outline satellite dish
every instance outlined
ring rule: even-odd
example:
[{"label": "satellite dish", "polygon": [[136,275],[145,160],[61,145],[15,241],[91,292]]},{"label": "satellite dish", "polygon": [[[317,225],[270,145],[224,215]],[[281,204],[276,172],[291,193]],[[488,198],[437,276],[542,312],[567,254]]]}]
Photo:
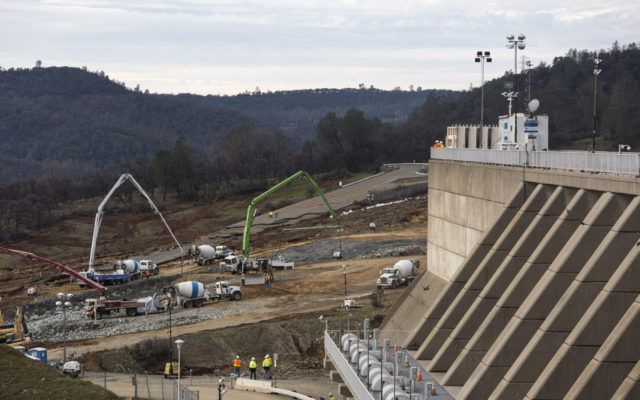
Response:
[{"label": "satellite dish", "polygon": [[538,99],[534,99],[529,102],[527,107],[529,111],[532,114],[536,112],[534,111],[537,111],[540,105],[540,103]]}]

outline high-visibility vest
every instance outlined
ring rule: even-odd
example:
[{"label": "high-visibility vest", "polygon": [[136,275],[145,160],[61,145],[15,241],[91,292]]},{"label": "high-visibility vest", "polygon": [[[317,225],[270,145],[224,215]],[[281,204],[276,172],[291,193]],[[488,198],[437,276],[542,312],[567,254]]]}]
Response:
[{"label": "high-visibility vest", "polygon": [[251,369],[255,369],[257,368],[257,364],[253,359],[251,362],[250,360],[250,365],[249,365]]},{"label": "high-visibility vest", "polygon": [[241,365],[241,360],[239,359],[235,359],[234,364],[233,363],[234,367],[240,367]]},{"label": "high-visibility vest", "polygon": [[264,367],[270,367],[271,363],[270,365],[270,361],[267,357],[267,359],[264,359],[262,365]]}]

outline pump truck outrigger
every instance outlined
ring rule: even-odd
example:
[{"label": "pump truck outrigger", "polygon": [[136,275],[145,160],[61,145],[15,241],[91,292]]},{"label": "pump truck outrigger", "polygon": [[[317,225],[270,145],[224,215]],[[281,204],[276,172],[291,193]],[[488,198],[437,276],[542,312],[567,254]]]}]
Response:
[{"label": "pump truck outrigger", "polygon": [[[249,258],[250,250],[249,244],[250,236],[250,232],[253,220],[257,211],[257,204],[262,200],[271,194],[299,177],[304,177],[313,185],[317,193],[321,198],[327,207],[335,223],[335,226],[323,227],[318,227],[318,229],[322,228],[333,229],[341,229],[341,224],[340,219],[324,195],[323,191],[307,172],[303,171],[298,172],[280,182],[252,200],[247,209],[247,213],[245,225],[243,233],[242,248],[242,258],[239,266],[234,272],[239,274],[257,270],[262,265],[264,269],[263,263],[257,261]],[[268,273],[273,274],[270,263],[266,266]]]},{"label": "pump truck outrigger", "polygon": [[95,299],[86,299],[85,310],[87,317],[96,319],[114,312],[118,312],[123,309],[128,316],[135,316],[137,307],[145,307],[145,303],[141,302],[122,300],[107,300],[105,297],[106,288],[98,283],[89,279],[72,269],[64,265],[46,258],[38,256],[32,253],[0,247],[0,252],[14,255],[26,258],[35,261],[43,262],[57,267],[63,272],[83,282],[87,285],[97,290],[99,298]]}]

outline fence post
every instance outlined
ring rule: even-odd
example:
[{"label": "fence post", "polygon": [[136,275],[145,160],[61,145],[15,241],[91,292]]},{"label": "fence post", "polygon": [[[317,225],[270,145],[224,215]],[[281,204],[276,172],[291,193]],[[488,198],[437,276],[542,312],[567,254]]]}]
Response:
[{"label": "fence post", "polygon": [[105,370],[104,375],[104,386],[105,390],[107,387],[106,382],[107,378],[106,380],[107,376],[107,372]]},{"label": "fence post", "polygon": [[164,398],[164,376],[161,380],[161,392],[162,400],[166,400]]},{"label": "fence post", "polygon": [[148,379],[148,375],[145,375],[146,382],[148,395],[148,400],[151,400],[150,393],[150,391]]}]

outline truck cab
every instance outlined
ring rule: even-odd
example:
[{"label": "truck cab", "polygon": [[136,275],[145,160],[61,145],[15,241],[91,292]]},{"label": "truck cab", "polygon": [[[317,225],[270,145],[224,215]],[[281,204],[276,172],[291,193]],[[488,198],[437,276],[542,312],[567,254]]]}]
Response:
[{"label": "truck cab", "polygon": [[224,259],[226,257],[234,254],[234,252],[226,246],[222,245],[217,245],[219,246],[215,246],[215,257]]},{"label": "truck cab", "polygon": [[144,274],[147,271],[154,275],[158,275],[159,273],[159,269],[157,265],[151,260],[141,260],[139,264],[140,265],[140,269]]},{"label": "truck cab", "polygon": [[239,301],[242,297],[242,294],[240,288],[236,286],[230,286],[227,281],[219,281],[215,283],[215,297],[220,298],[228,298],[231,300]]},{"label": "truck cab", "polygon": [[398,284],[399,278],[399,271],[393,268],[386,268],[381,271],[381,274],[376,283],[378,289],[385,287],[391,287],[395,288]]}]

